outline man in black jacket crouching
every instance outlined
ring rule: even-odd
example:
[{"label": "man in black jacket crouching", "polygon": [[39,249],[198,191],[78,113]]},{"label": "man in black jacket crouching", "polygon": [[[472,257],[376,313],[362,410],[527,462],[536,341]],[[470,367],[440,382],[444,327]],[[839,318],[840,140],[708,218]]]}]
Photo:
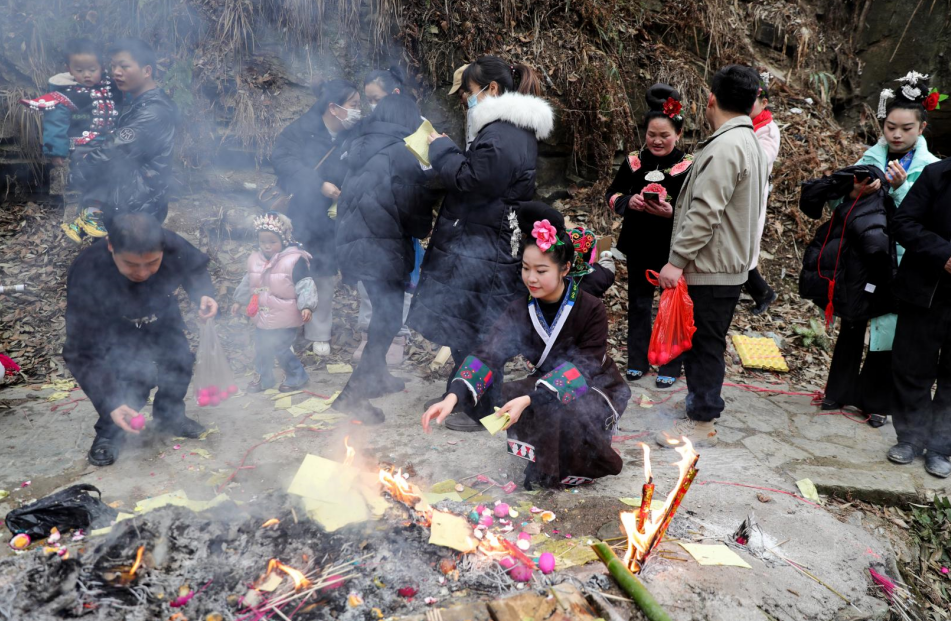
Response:
[{"label": "man in black jacket crouching", "polygon": [[195,439],[205,430],[199,423],[186,417],[184,399],[191,379],[194,359],[184,332],[185,326],[176,296],[180,285],[199,309],[199,319],[206,322],[217,314],[213,285],[207,269],[209,258],[180,236],[165,229],[148,213],[116,215],[106,241],[97,241],[78,255],[67,275],[66,340],[62,354],[69,369],[99,414],[95,438],[88,456],[90,463],[100,467],[114,463],[125,433],[139,433],[140,426],[132,422],[147,401],[152,388],[158,386],[152,410],[155,426],[166,433]]},{"label": "man in black jacket crouching", "polygon": [[[888,451],[888,459],[906,465],[925,452],[925,469],[932,475],[943,478],[951,475],[951,316],[951,184],[951,159],[926,166],[894,216],[892,226],[895,240],[906,249],[894,287],[895,294],[901,301],[893,349],[895,386],[899,408],[893,418],[899,442]],[[933,399],[931,390],[936,381],[937,389]]]}]

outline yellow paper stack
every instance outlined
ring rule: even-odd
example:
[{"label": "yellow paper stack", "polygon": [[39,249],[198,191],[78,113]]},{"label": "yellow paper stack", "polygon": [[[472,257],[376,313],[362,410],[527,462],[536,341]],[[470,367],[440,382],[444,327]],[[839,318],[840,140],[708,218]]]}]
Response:
[{"label": "yellow paper stack", "polygon": [[732,339],[735,348],[740,357],[743,367],[751,369],[758,369],[782,372],[789,372],[789,369],[775,342],[770,338],[755,338],[739,335],[733,335]]},{"label": "yellow paper stack", "polygon": [[436,130],[427,119],[415,132],[403,139],[407,148],[420,162],[424,166],[428,168],[431,164],[429,160],[429,143],[428,138]]}]

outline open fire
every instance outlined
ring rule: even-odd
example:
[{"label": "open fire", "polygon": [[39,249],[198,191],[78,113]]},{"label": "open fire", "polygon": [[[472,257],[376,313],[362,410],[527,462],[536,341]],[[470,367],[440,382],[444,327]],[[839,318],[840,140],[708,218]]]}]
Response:
[{"label": "open fire", "polygon": [[379,479],[384,489],[393,499],[414,509],[421,499],[421,496],[414,494],[412,488],[408,482],[404,477],[400,468],[395,475],[387,470],[381,469],[379,473]]},{"label": "open fire", "polygon": [[294,590],[298,591],[311,585],[311,581],[300,571],[282,563],[276,559],[271,559],[268,564],[268,568],[265,577],[270,576],[276,570],[281,571],[293,580],[294,584]]},{"label": "open fire", "polygon": [[671,444],[678,444],[675,449],[681,456],[681,460],[675,463],[679,470],[679,476],[676,484],[667,496],[663,508],[658,511],[651,511],[651,505],[654,493],[654,486],[650,461],[650,450],[646,444],[641,444],[644,450],[644,466],[645,482],[642,488],[641,503],[637,511],[620,513],[621,523],[627,535],[628,547],[624,562],[632,572],[637,573],[643,568],[650,554],[661,542],[666,531],[685,494],[695,478],[698,471],[696,465],[700,457],[686,437],[682,437],[680,441],[670,440]]},{"label": "open fire", "polygon": [[355,450],[349,445],[349,436],[344,437],[344,442],[346,449],[346,456],[343,462],[343,466],[352,466],[353,462],[355,458],[356,454]]}]

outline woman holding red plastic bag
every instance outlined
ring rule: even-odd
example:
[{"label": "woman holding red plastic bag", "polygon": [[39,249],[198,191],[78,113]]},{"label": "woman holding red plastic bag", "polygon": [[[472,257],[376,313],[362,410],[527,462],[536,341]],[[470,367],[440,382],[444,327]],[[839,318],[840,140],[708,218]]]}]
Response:
[{"label": "woman holding red plastic bag", "polygon": [[[629,277],[628,344],[628,363],[626,378],[630,381],[638,380],[649,371],[648,348],[652,330],[652,310],[655,286],[644,277],[647,270],[659,271],[668,260],[675,205],[693,159],[676,146],[682,134],[684,121],[680,93],[668,84],[655,84],[647,92],[646,97],[649,109],[644,118],[646,137],[644,149],[626,156],[606,194],[607,203],[624,221],[616,247],[627,256]],[[660,366],[656,384],[660,389],[672,386],[681,375],[682,363],[679,357]]]}]

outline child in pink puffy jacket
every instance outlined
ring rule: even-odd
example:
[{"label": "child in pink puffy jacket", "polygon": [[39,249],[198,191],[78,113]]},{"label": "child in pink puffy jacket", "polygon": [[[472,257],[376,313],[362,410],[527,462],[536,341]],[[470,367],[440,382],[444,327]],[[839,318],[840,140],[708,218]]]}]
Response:
[{"label": "child in pink puffy jacket", "polygon": [[255,326],[255,370],[259,377],[248,386],[248,392],[259,392],[273,387],[276,382],[273,371],[275,358],[285,373],[284,382],[278,387],[281,392],[297,391],[308,383],[309,378],[302,364],[291,349],[300,327],[311,320],[317,301],[316,287],[309,270],[310,255],[293,242],[291,221],[285,216],[272,211],[254,220],[259,249],[250,254],[247,262],[248,272],[235,291],[232,314],[236,314],[241,306],[246,306],[246,311]]}]

